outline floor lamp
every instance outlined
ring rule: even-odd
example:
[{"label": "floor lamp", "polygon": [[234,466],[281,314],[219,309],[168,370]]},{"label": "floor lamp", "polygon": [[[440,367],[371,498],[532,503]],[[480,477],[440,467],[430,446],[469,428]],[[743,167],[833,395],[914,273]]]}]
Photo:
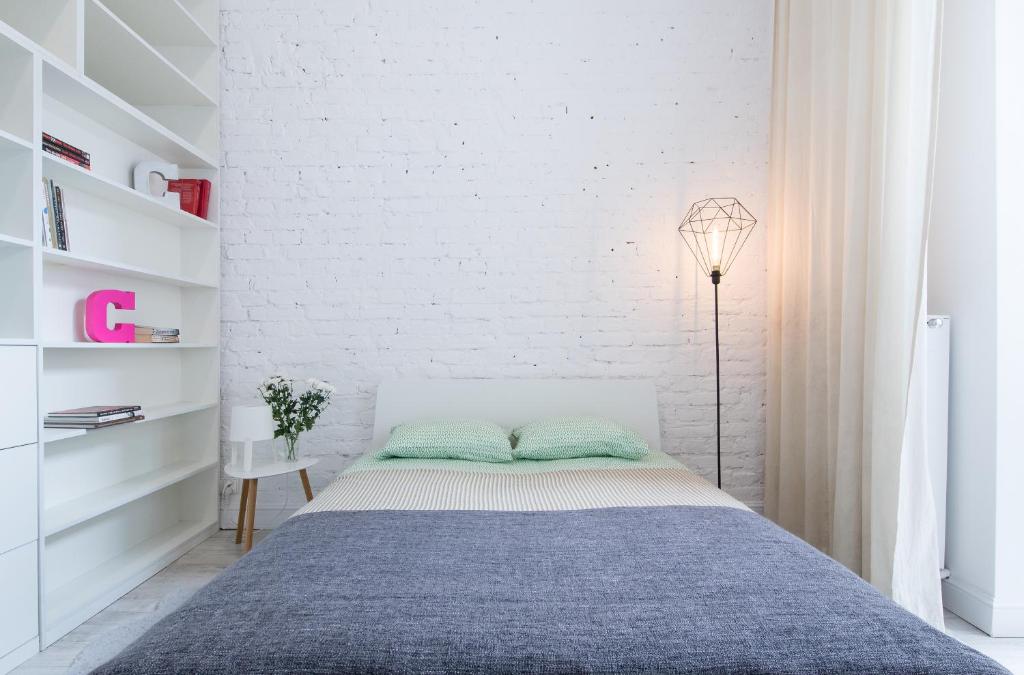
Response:
[{"label": "floor lamp", "polygon": [[704,273],[709,276],[714,287],[715,332],[717,461],[718,488],[722,488],[721,437],[721,400],[718,287],[722,278],[729,270],[752,231],[757,221],[736,198],[708,198],[692,204],[678,229],[680,234]]}]

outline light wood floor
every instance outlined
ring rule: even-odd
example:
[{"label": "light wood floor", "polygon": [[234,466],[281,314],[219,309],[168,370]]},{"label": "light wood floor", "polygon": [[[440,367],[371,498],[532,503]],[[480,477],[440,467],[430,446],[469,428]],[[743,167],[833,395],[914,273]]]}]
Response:
[{"label": "light wood floor", "polygon": [[[234,531],[220,531],[202,542],[188,553],[12,672],[17,674],[55,675],[59,673],[86,673],[114,655],[157,621],[181,604],[197,590],[214,578],[217,574],[243,555],[241,546],[234,543]],[[267,531],[256,531],[254,539],[257,543]]]},{"label": "light wood floor", "polygon": [[[54,675],[58,673],[86,673],[113,655],[158,620],[185,601],[188,597],[242,555],[241,546],[234,545],[234,531],[222,531],[207,539],[190,552],[14,671],[19,675]],[[1024,639],[991,638],[956,616],[946,613],[947,631],[965,643],[997,660],[1013,672],[1024,675]],[[264,533],[256,532],[257,544]]]}]

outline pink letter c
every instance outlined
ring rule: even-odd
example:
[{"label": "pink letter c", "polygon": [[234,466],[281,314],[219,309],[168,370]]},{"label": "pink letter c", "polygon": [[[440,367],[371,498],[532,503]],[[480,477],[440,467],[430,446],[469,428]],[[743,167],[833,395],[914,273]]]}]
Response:
[{"label": "pink letter c", "polygon": [[113,290],[99,290],[92,293],[87,297],[85,305],[85,328],[87,336],[93,341],[107,343],[121,342],[126,343],[134,342],[134,324],[129,324],[116,323],[112,329],[107,328],[107,319],[108,305],[112,305],[115,309],[135,310],[135,293],[131,291]]}]

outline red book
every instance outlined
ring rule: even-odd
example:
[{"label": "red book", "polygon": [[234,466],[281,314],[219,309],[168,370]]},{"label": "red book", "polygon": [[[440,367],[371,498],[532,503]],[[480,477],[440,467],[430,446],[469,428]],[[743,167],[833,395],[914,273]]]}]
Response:
[{"label": "red book", "polygon": [[76,156],[80,159],[88,163],[90,159],[90,154],[72,145],[45,132],[42,135],[44,145],[48,144],[69,154]]},{"label": "red book", "polygon": [[199,216],[205,219],[208,218],[208,212],[211,188],[212,186],[210,180],[202,180],[200,186],[201,191],[200,200],[200,205]]},{"label": "red book", "polygon": [[179,179],[168,181],[168,191],[180,193],[180,206],[182,210],[197,216],[205,218],[208,211],[208,207],[211,185],[210,180],[200,179]]},{"label": "red book", "polygon": [[90,162],[68,153],[60,149],[45,145],[41,148],[46,153],[50,154],[86,170],[91,170]]}]

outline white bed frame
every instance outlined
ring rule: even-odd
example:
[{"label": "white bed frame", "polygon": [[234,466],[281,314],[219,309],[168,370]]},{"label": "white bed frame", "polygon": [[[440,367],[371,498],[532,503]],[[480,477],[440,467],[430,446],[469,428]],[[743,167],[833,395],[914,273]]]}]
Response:
[{"label": "white bed frame", "polygon": [[372,446],[375,451],[383,446],[395,426],[404,423],[443,419],[485,419],[510,429],[528,422],[555,416],[582,415],[606,418],[633,429],[645,439],[653,450],[661,450],[656,388],[652,380],[561,379],[557,380],[519,379],[498,380],[494,379],[416,379],[412,380],[388,380],[381,383],[377,395]]}]

